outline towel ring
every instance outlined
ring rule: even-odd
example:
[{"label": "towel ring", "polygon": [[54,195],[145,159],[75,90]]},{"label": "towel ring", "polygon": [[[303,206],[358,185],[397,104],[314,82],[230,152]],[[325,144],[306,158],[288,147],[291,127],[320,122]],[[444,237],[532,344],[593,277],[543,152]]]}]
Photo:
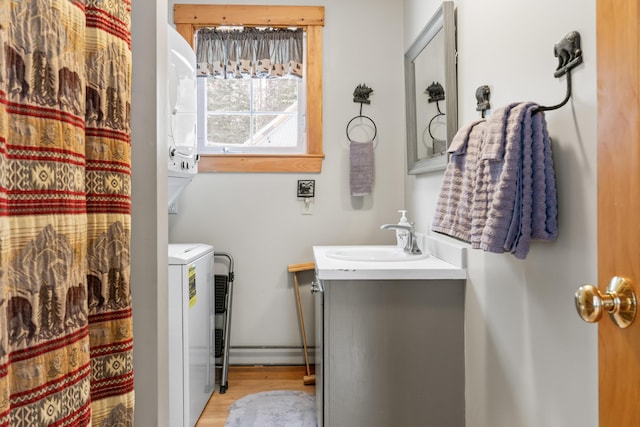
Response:
[{"label": "towel ring", "polygon": [[[376,139],[377,133],[377,127],[375,123],[370,117],[364,115],[360,115],[353,117],[348,123],[346,127],[346,134],[347,138],[349,141],[349,143],[354,142],[358,143],[359,142],[369,142],[367,141],[358,141],[352,138],[351,137],[349,131],[350,126],[354,120],[358,119],[359,118],[368,120],[371,124],[373,128],[374,132],[374,134],[370,141],[374,141]],[[361,124],[361,126],[366,126],[366,124]]]},{"label": "towel ring", "polygon": [[428,132],[431,139],[435,141],[436,138],[433,135],[431,129],[433,122],[436,118],[441,116],[445,116],[446,114],[442,112],[439,106],[439,104],[436,100],[437,115],[436,113],[430,120],[428,124]]}]

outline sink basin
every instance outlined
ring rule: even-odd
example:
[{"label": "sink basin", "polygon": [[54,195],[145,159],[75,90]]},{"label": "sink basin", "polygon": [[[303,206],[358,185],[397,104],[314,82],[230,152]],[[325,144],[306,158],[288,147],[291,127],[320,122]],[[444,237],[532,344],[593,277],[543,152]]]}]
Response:
[{"label": "sink basin", "polygon": [[377,262],[412,261],[426,258],[430,255],[424,253],[415,255],[406,253],[394,246],[356,246],[352,247],[343,247],[326,252],[326,256],[333,259],[354,261]]}]

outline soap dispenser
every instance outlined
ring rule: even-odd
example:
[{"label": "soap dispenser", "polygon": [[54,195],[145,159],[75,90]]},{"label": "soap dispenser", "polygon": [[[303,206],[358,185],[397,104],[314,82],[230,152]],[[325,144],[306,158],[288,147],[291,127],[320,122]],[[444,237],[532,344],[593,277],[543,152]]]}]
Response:
[{"label": "soap dispenser", "polygon": [[[410,232],[408,230],[396,229],[397,247],[403,250],[407,246],[408,237]],[[408,220],[406,214],[408,210],[401,210],[397,211],[402,214],[398,225],[406,226],[411,228],[411,225]]]}]

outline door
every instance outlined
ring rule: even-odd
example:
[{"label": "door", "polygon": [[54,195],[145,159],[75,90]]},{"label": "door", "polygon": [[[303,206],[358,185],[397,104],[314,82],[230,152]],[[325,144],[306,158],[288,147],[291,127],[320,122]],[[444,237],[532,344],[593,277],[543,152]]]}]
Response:
[{"label": "door", "polygon": [[[602,293],[613,276],[621,276],[629,279],[636,294],[640,293],[640,131],[639,38],[638,23],[640,10],[637,1],[621,0],[597,0],[598,150],[598,283]],[[598,324],[599,358],[599,427],[629,427],[640,426],[640,411],[637,406],[640,399],[640,318],[626,329],[617,328],[606,315]]]}]

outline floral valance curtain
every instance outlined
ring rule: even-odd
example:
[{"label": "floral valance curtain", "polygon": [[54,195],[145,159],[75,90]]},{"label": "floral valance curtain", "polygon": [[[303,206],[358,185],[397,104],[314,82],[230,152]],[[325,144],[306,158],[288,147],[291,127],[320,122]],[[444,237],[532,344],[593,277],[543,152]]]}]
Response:
[{"label": "floral valance curtain", "polygon": [[247,28],[240,30],[231,30],[212,28],[204,28],[197,31],[196,38],[196,48],[198,75],[219,78],[253,78],[302,77],[303,71],[303,29],[267,29]]}]

